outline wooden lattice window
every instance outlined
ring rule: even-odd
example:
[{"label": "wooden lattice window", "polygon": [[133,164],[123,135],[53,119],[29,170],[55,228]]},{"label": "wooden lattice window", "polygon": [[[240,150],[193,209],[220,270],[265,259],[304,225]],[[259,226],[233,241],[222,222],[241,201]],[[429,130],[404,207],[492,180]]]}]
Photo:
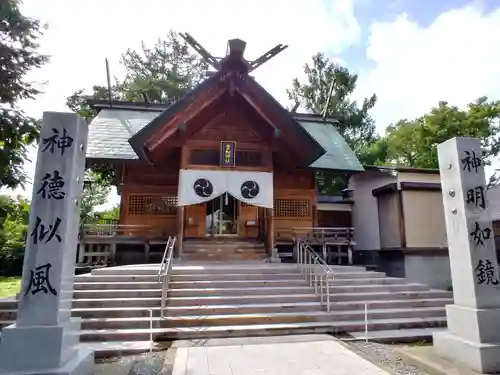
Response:
[{"label": "wooden lattice window", "polygon": [[274,217],[287,217],[302,218],[310,216],[310,201],[306,199],[275,199],[274,206]]},{"label": "wooden lattice window", "polygon": [[130,195],[128,198],[128,213],[131,215],[171,215],[176,214],[177,200],[177,196],[172,195],[168,196],[140,195]]},{"label": "wooden lattice window", "polygon": [[257,167],[262,165],[262,154],[261,152],[253,151],[236,151],[236,165],[238,166],[249,167]]},{"label": "wooden lattice window", "polygon": [[211,165],[215,166],[220,164],[220,150],[216,149],[193,149],[190,151],[189,164],[198,165]]},{"label": "wooden lattice window", "polygon": [[243,208],[254,207],[256,206],[243,202],[240,201],[240,207]]}]

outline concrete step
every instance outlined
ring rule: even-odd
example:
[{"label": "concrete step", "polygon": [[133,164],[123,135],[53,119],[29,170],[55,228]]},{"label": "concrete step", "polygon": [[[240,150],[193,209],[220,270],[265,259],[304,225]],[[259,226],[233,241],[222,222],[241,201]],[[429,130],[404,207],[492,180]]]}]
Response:
[{"label": "concrete step", "polygon": [[[149,339],[150,331],[155,340],[189,339],[200,338],[235,337],[264,336],[317,333],[338,333],[360,331],[364,329],[365,321],[353,321],[347,322],[339,321],[334,323],[326,322],[311,322],[276,324],[261,324],[245,325],[178,327],[146,329],[121,329],[99,330],[84,330],[80,332],[81,341],[145,341]],[[446,326],[446,317],[432,317],[430,318],[375,319],[368,323],[368,330],[381,330],[438,327]]]},{"label": "concrete step", "polygon": [[[368,301],[368,311],[371,311],[372,309],[409,308],[436,307],[447,306],[445,305],[453,303],[453,298],[432,298],[422,299],[410,298],[412,299],[388,300],[379,300],[381,301],[374,300]],[[331,311],[335,311],[364,309],[365,301],[345,301],[343,302],[331,302],[330,305]]]},{"label": "concrete step", "polygon": [[171,277],[171,282],[192,281],[244,281],[261,280],[264,278],[267,280],[304,280],[304,277],[300,273],[296,272],[291,273],[265,274],[259,273],[237,274],[233,273],[221,274],[187,274],[181,275],[173,273]]},{"label": "concrete step", "polygon": [[262,295],[276,295],[278,294],[282,295],[295,294],[314,293],[314,289],[307,285],[301,286],[290,286],[268,287],[245,287],[223,288],[214,288],[170,289],[169,288],[168,295],[174,297],[193,297],[197,296],[201,297],[206,296],[239,296]]},{"label": "concrete step", "polygon": [[[248,287],[261,286],[276,286],[309,285],[309,283],[302,278],[285,279],[271,279],[267,278],[263,280],[254,279],[250,280],[203,280],[181,281],[171,281],[169,285],[172,289],[183,288],[194,288],[207,287],[222,288],[234,286],[244,285]],[[373,279],[334,280],[329,281],[331,286],[349,286],[372,285],[403,284],[404,280],[397,278],[375,278]]]},{"label": "concrete step", "polygon": [[[281,286],[277,287],[273,286],[247,287],[221,288],[197,288],[169,289],[168,294],[173,297],[184,296],[182,297],[216,295],[216,296],[237,295],[256,295],[279,294],[302,294],[310,291],[314,292],[314,289],[307,285],[300,286]],[[349,285],[333,286],[329,288],[331,294],[358,293],[364,293],[413,291],[419,291],[430,290],[427,286],[419,284],[389,284],[383,285],[369,285],[353,286]]]},{"label": "concrete step", "polygon": [[355,279],[376,278],[385,278],[386,274],[382,272],[368,271],[359,271],[355,272],[334,272],[333,280],[348,280]]},{"label": "concrete step", "polygon": [[152,348],[152,351],[166,351],[170,346],[169,342],[164,343],[160,342],[153,342],[145,340],[146,341],[117,341],[95,342],[84,342],[79,344],[79,347],[85,349],[94,351],[95,355],[95,359],[101,359],[119,356],[125,356],[147,352]]},{"label": "concrete step", "polygon": [[[171,282],[182,281],[244,281],[261,280],[304,280],[304,277],[297,272],[293,273],[271,274],[253,273],[255,274],[235,274],[231,273],[225,274],[217,274],[215,275],[207,274],[181,275],[171,274]],[[158,275],[104,275],[87,274],[83,275],[75,276],[75,283],[79,283],[98,282],[103,283],[126,282],[136,282],[140,283],[145,282],[152,282],[156,283],[158,280]]]},{"label": "concrete step", "polygon": [[161,302],[160,298],[154,297],[156,298],[97,298],[79,299],[73,300],[72,308],[96,308],[119,307],[156,307],[160,306]]},{"label": "concrete step", "polygon": [[297,278],[298,279],[290,279],[276,280],[272,279],[250,280],[238,280],[216,281],[205,280],[205,281],[200,280],[196,281],[171,281],[169,285],[170,289],[181,289],[204,288],[216,288],[247,287],[286,287],[301,286],[303,287],[308,285],[305,280]]},{"label": "concrete step", "polygon": [[[206,326],[224,326],[239,325],[262,324],[279,324],[303,322],[329,322],[359,320],[364,319],[364,310],[357,311],[349,311],[330,313],[321,311],[307,312],[265,313],[243,314],[214,315],[206,316],[193,315],[191,316],[167,316],[163,319],[159,317],[153,317],[152,321],[149,317],[119,318],[108,318],[86,319],[82,319],[82,329],[137,329],[141,328],[146,329],[152,324],[154,328],[183,327],[192,327],[201,325]],[[445,307],[438,308],[402,309],[390,309],[372,310],[369,315],[368,320],[381,319],[417,318],[440,317],[445,316]]]},{"label": "concrete step", "polygon": [[386,300],[384,301],[401,300],[440,298],[452,298],[451,292],[434,290],[427,290],[422,291],[404,291],[378,292],[374,291],[370,293],[363,292],[359,293],[346,293],[330,294],[330,301],[337,302],[348,302],[356,301],[364,303],[365,302],[379,301]]},{"label": "concrete step", "polygon": [[224,254],[206,253],[201,254],[183,254],[182,259],[186,261],[214,261],[237,260],[260,260],[264,261],[268,256],[265,254],[250,253],[246,254]]},{"label": "concrete step", "polygon": [[[242,285],[248,287],[260,287],[303,286],[309,285],[302,279],[297,279],[293,280],[277,280],[227,281],[207,281],[169,282],[170,289],[189,288],[224,288]],[[151,282],[79,282],[74,284],[74,290],[92,290],[115,289],[141,290],[146,289],[161,289],[161,285],[156,281]]]},{"label": "concrete step", "polygon": [[14,321],[17,317],[17,309],[13,309],[9,310],[0,310],[0,321]]},{"label": "concrete step", "polygon": [[17,309],[17,301],[13,299],[14,300],[4,300],[0,301],[0,309],[3,310]]},{"label": "concrete step", "polygon": [[257,247],[246,247],[248,246],[240,247],[203,247],[183,247],[182,255],[187,254],[196,254],[211,253],[232,254],[236,253],[240,254],[247,253],[266,253],[266,252],[263,246]]},{"label": "concrete step", "polygon": [[[291,312],[290,311],[303,313],[322,310],[322,306],[320,302],[302,302],[300,303],[292,303],[233,305],[184,306],[167,306],[165,309],[165,315],[170,316],[201,315],[205,316],[212,315],[235,314],[266,313]],[[104,308],[82,309],[72,309],[72,315],[84,318],[103,318],[107,317],[114,318],[118,318],[149,317],[149,312],[150,308],[154,317],[160,316],[160,307],[147,308],[137,307],[127,307],[125,308]]]},{"label": "concrete step", "polygon": [[[368,340],[381,343],[409,343],[421,341],[432,341],[434,332],[442,331],[446,328],[443,327],[435,327],[431,328],[420,328],[404,329],[390,330],[368,331]],[[347,333],[352,337],[342,339],[342,341],[362,341],[366,340],[366,334],[363,330],[362,332],[351,332]]]},{"label": "concrete step", "polygon": [[184,242],[184,246],[188,247],[201,246],[224,246],[228,247],[235,246],[251,246],[262,247],[264,246],[263,242],[251,240],[248,241],[244,240],[230,240],[230,241],[222,239],[220,240],[201,240],[189,239]]},{"label": "concrete step", "polygon": [[118,282],[140,282],[138,283],[147,282],[158,282],[158,274],[152,275],[109,275],[87,274],[75,276],[74,281],[76,283],[99,282],[103,283]]},{"label": "concrete step", "polygon": [[311,293],[300,294],[276,295],[249,295],[209,296],[201,297],[197,296],[189,297],[168,297],[168,306],[197,306],[204,305],[208,306],[233,304],[244,305],[250,304],[281,303],[319,302],[320,298],[319,296],[311,292]]},{"label": "concrete step", "polygon": [[[294,311],[295,312],[305,312],[326,310],[326,307],[318,301],[313,302],[271,303],[260,303],[257,302],[253,304],[236,304],[177,306],[166,305],[165,315],[172,316],[179,316],[199,314],[202,315],[211,315],[257,313],[273,313]],[[149,311],[151,308],[154,316],[160,316],[160,307],[157,306],[153,307],[114,307],[72,308],[72,315],[76,317],[88,318],[149,317]],[[405,309],[431,307],[442,307],[453,302],[453,298],[437,298],[433,299],[411,299],[405,300],[371,301],[369,305],[369,313],[374,309]],[[348,301],[350,302],[331,302],[331,312],[334,313],[341,311],[360,310],[364,310],[364,302]],[[17,310],[13,309],[11,310],[0,310],[0,320],[7,321],[15,321],[17,314]]]}]

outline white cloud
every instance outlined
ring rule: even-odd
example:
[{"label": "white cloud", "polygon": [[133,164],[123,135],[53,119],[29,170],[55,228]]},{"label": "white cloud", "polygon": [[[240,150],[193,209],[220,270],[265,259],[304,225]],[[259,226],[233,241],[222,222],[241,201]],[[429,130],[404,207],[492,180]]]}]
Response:
[{"label": "white cloud", "polygon": [[[22,11],[28,15],[48,22],[49,28],[41,43],[41,50],[51,56],[51,63],[31,74],[30,79],[39,82],[48,81],[43,89],[45,93],[33,101],[25,103],[24,108],[30,115],[40,116],[43,111],[65,111],[65,98],[76,90],[82,88],[90,89],[93,84],[106,84],[104,58],[109,57],[112,75],[122,75],[118,62],[121,53],[128,48],[138,48],[143,40],[150,44],[165,35],[170,28],[189,33],[208,50],[216,56],[224,56],[227,39],[238,38],[247,41],[246,59],[254,59],[279,43],[288,44],[289,48],[254,72],[255,76],[266,89],[282,103],[286,103],[285,91],[294,77],[301,75],[303,65],[314,52],[329,50],[340,52],[344,47],[358,41],[359,27],[353,13],[353,0],[331,0],[328,4],[330,8],[326,8],[323,0],[255,0],[251,2],[240,0],[219,0],[208,2],[201,0],[178,2],[173,6],[169,0],[143,0],[139,3],[114,0],[24,0]],[[27,164],[27,170],[31,176],[34,170],[33,164]],[[29,196],[32,190],[23,193]]]},{"label": "white cloud", "polygon": [[484,13],[478,4],[442,13],[428,28],[423,28],[403,14],[391,22],[376,23],[372,25],[366,52],[368,58],[376,64],[374,69],[360,77],[360,90],[364,95],[376,91],[379,100],[373,113],[378,125],[378,130],[382,132],[388,124],[405,117],[410,118],[418,117],[429,110],[441,100],[445,100],[454,105],[462,106],[484,95],[494,99],[500,99],[500,54],[497,47],[497,37],[500,33],[500,9],[490,13]]}]

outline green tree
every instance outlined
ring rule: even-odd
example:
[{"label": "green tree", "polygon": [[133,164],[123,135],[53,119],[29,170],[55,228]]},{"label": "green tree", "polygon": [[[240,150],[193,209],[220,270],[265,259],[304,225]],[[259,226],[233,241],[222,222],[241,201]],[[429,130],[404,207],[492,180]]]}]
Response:
[{"label": "green tree", "polygon": [[[121,81],[116,78],[111,90],[113,100],[132,101],[141,102],[146,99],[151,102],[162,103],[167,103],[175,100],[182,96],[205,78],[207,64],[185,42],[180,40],[178,34],[170,29],[165,40],[160,39],[150,48],[143,42],[140,51],[129,49],[122,54],[120,62],[126,70],[125,78]],[[87,93],[83,90],[78,90],[66,99],[67,106],[85,118],[92,119],[97,113],[88,105],[87,100],[92,99],[108,100],[109,96],[107,87],[95,85],[91,93]],[[99,176],[100,182],[109,186],[115,182],[115,171],[105,165],[99,167],[95,166],[91,169]]]},{"label": "green tree", "polygon": [[25,245],[25,240],[27,235],[29,218],[29,202],[25,199],[19,196],[15,200],[3,194],[0,198],[0,275],[12,276],[21,274]]},{"label": "green tree", "polygon": [[120,216],[120,207],[118,206],[116,206],[112,208],[112,209],[104,211],[100,211],[96,214],[100,217],[101,220],[118,220]]},{"label": "green tree", "polygon": [[376,103],[377,98],[375,94],[368,98],[364,99],[360,106],[352,97],[356,87],[358,78],[357,74],[351,73],[348,69],[337,64],[320,52],[312,57],[312,65],[305,64],[304,71],[307,77],[307,82],[303,83],[296,78],[292,81],[292,89],[287,91],[289,98],[310,112],[318,114],[325,113],[326,117],[332,117],[340,121],[336,128],[355,152],[360,156],[365,148],[373,143],[375,139],[375,124],[369,113]]},{"label": "green tree", "polygon": [[[158,103],[167,103],[177,99],[185,94],[205,78],[207,65],[203,59],[188,46],[186,42],[180,40],[178,34],[171,29],[167,35],[166,39],[159,39],[151,48],[143,42],[140,51],[129,49],[122,54],[120,61],[126,72],[125,77],[122,82],[115,78],[115,82],[111,88],[113,100],[117,100],[141,102],[145,99]],[[95,114],[86,103],[87,99],[108,99],[108,89],[103,86],[94,86],[90,94],[86,94],[83,90],[79,90],[67,98],[66,103],[69,108],[87,118],[92,118]]]},{"label": "green tree", "polygon": [[[369,113],[376,103],[377,98],[375,94],[368,98],[364,99],[360,106],[352,97],[357,85],[358,76],[347,69],[337,64],[320,52],[312,57],[312,65],[305,63],[304,70],[307,78],[306,82],[300,82],[296,77],[292,83],[292,89],[287,91],[289,99],[299,104],[308,111],[316,114],[320,114],[337,119],[339,122],[336,128],[356,154],[363,164],[370,164],[384,155],[375,155],[376,150],[381,152],[381,148],[370,148],[377,140],[375,132],[375,124]],[[316,179],[319,191],[324,194],[337,193],[346,186],[348,174],[317,172]]]},{"label": "green tree", "polygon": [[39,124],[37,120],[26,115],[19,107],[19,102],[24,99],[33,99],[39,92],[32,84],[26,81],[26,74],[34,68],[38,68],[48,61],[48,57],[37,53],[38,46],[37,41],[42,34],[44,27],[39,21],[24,16],[19,9],[20,0],[5,0],[0,3],[0,187],[15,188],[25,182],[27,177],[23,169],[23,164],[27,157],[28,146],[37,140],[39,135]]},{"label": "green tree", "polygon": [[425,168],[438,168],[437,145],[453,137],[462,136],[481,138],[485,157],[488,162],[500,152],[500,128],[499,124],[500,114],[500,101],[490,101],[485,97],[481,97],[468,105],[465,109],[460,109],[445,102],[441,102],[427,114],[412,121],[402,120],[387,128],[385,138],[388,146],[387,153],[388,161],[392,164],[401,166]]},{"label": "green tree", "polygon": [[107,181],[103,180],[99,174],[90,170],[86,172],[85,180],[88,182],[85,186],[82,196],[80,210],[80,218],[81,224],[86,224],[91,223],[96,220],[97,216],[96,208],[101,205],[105,204],[111,189]]}]

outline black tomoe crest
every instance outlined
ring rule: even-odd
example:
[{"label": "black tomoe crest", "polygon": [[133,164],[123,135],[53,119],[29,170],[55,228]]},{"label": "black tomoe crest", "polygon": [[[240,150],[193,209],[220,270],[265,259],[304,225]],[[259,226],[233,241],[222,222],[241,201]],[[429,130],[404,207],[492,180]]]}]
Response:
[{"label": "black tomoe crest", "polygon": [[246,199],[252,199],[256,197],[259,193],[260,192],[260,188],[257,182],[255,181],[246,181],[242,183],[240,190],[242,197]]},{"label": "black tomoe crest", "polygon": [[199,179],[198,179],[194,182],[193,187],[194,190],[197,195],[203,198],[207,198],[211,196],[213,192],[213,186],[212,184],[209,180],[201,178]]}]

